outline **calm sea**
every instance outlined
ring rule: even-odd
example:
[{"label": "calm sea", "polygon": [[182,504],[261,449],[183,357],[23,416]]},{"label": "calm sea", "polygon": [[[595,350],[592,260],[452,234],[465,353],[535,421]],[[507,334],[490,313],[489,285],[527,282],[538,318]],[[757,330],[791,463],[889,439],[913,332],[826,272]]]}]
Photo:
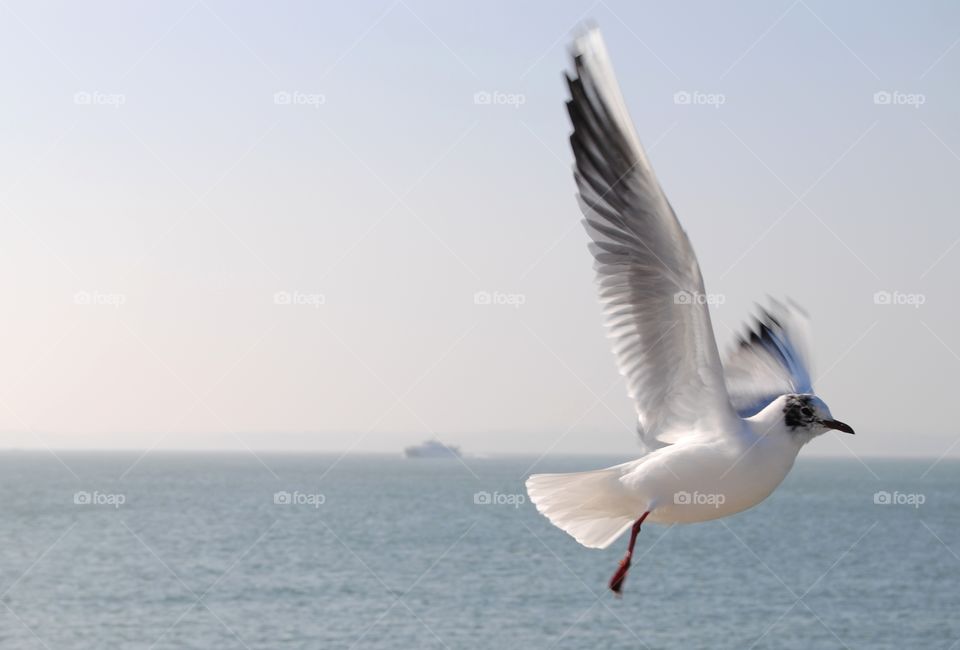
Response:
[{"label": "calm sea", "polygon": [[[604,591],[624,549],[625,539],[606,551],[586,550],[544,520],[524,498],[522,482],[534,458],[413,461],[384,456],[260,455],[149,454],[137,463],[135,454],[60,453],[62,463],[50,454],[10,452],[0,455],[0,648],[267,648],[928,648],[960,648],[960,462],[915,461],[801,459],[779,491],[760,506],[724,521],[669,528],[647,525],[639,538],[637,556],[621,600]],[[567,471],[599,467],[625,459],[552,458],[539,461],[536,471]]]}]

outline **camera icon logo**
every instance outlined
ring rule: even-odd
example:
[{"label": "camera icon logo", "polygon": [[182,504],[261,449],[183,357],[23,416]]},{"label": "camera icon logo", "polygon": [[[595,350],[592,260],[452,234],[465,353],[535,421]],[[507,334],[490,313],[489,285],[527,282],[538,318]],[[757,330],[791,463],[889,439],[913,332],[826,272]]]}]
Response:
[{"label": "camera icon logo", "polygon": [[292,496],[290,492],[284,491],[280,491],[273,494],[273,501],[275,505],[288,505],[292,503]]},{"label": "camera icon logo", "polygon": [[892,498],[890,493],[886,491],[879,491],[874,494],[874,503],[878,505],[888,505],[892,503]]},{"label": "camera icon logo", "polygon": [[79,505],[87,505],[91,504],[92,500],[91,494],[86,491],[79,491],[74,494],[73,499],[74,504]]},{"label": "camera icon logo", "polygon": [[488,505],[492,503],[492,496],[489,492],[485,491],[475,492],[473,499],[475,505]]}]

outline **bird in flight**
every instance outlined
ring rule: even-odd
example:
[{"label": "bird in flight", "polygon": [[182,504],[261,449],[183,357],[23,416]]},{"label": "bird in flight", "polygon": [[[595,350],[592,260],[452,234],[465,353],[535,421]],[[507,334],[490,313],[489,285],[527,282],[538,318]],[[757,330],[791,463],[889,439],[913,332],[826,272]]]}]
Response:
[{"label": "bird in flight", "polygon": [[596,471],[531,475],[526,482],[528,494],[540,513],[587,548],[606,548],[630,529],[627,552],[609,583],[610,590],[620,595],[641,525],[646,521],[664,524],[701,522],[731,515],[761,503],[785,479],[803,445],[830,429],[852,434],[853,428],[833,418],[827,404],[814,394],[810,373],[805,314],[794,305],[771,301],[721,365],[700,268],[689,240],[657,180],[632,125],[599,31],[593,28],[577,39],[572,48],[575,75],[567,76],[570,98],[566,105],[574,129],[570,139],[575,158],[575,178],[607,325],[618,365],[637,410],[639,435],[649,453],[636,460]]}]

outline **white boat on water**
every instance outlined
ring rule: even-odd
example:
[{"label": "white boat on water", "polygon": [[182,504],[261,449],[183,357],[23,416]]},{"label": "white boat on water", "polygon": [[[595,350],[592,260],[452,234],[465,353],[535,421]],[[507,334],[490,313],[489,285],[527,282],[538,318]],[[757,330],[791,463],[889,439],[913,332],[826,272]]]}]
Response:
[{"label": "white boat on water", "polygon": [[407,458],[456,458],[461,456],[459,447],[455,446],[447,445],[435,440],[430,440],[418,445],[408,447],[404,449],[404,456]]}]

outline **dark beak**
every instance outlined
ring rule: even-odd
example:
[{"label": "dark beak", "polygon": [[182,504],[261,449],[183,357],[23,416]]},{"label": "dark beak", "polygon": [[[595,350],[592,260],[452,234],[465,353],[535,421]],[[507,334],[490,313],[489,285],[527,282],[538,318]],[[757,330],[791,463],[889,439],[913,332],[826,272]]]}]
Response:
[{"label": "dark beak", "polygon": [[822,425],[830,429],[838,430],[839,431],[850,434],[855,434],[854,430],[848,425],[842,422],[835,420],[821,420]]}]

